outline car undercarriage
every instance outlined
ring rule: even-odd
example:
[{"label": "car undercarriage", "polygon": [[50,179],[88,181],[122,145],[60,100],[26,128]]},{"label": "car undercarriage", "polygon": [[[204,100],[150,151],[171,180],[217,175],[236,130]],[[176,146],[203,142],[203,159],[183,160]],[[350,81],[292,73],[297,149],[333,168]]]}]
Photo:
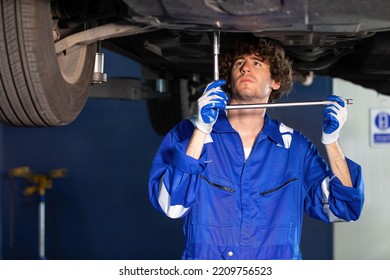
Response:
[{"label": "car undercarriage", "polygon": [[[94,81],[93,76],[96,71],[95,58],[102,48],[118,53],[140,63],[145,81],[143,89],[151,92],[162,91],[167,94],[147,96],[149,114],[157,132],[163,134],[174,124],[194,110],[194,103],[203,85],[213,79],[213,61],[212,38],[215,31],[220,32],[221,49],[228,46],[230,41],[250,36],[271,38],[281,42],[293,64],[295,81],[307,84],[316,76],[327,76],[344,79],[386,95],[390,95],[390,2],[381,0],[368,1],[284,0],[248,0],[244,1],[212,0],[191,1],[179,0],[145,0],[141,1],[127,0],[57,0],[53,1],[35,0],[1,0],[2,24],[0,28],[1,43],[0,66],[2,84],[0,88],[1,105],[0,122],[17,126],[52,126],[65,125],[74,120],[82,109]],[[172,116],[167,117],[166,111],[175,111]]]}]

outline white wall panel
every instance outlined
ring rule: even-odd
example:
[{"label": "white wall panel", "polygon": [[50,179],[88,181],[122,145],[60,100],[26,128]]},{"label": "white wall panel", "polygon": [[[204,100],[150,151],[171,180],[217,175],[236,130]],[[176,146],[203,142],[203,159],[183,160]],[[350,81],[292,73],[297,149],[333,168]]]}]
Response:
[{"label": "white wall panel", "polygon": [[342,224],[344,223],[335,224],[334,229],[334,259],[390,259],[390,147],[374,147],[370,146],[370,108],[390,108],[390,97],[380,95],[376,92],[350,83],[339,79],[333,79],[333,94],[354,99],[354,104],[348,107],[348,120],[343,129],[340,138],[340,142],[347,157],[361,164],[363,169],[363,174],[365,181],[365,203],[363,212],[361,217],[357,222]]}]

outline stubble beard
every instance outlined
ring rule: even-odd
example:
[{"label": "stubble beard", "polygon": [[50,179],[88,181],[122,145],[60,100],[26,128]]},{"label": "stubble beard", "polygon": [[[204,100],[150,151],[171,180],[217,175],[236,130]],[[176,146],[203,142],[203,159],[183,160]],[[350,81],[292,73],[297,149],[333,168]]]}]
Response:
[{"label": "stubble beard", "polygon": [[252,89],[247,88],[243,88],[245,89],[242,89],[238,92],[232,93],[232,101],[235,103],[249,104],[258,103],[267,103],[269,99],[270,93],[267,93],[266,89],[264,89],[260,92],[261,91],[256,91]]}]

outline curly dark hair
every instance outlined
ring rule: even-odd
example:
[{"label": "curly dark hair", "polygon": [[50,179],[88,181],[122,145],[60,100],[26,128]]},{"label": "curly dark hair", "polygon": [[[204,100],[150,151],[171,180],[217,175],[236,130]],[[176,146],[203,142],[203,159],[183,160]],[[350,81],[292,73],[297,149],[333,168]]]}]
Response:
[{"label": "curly dark hair", "polygon": [[254,54],[260,57],[263,61],[267,60],[270,64],[271,78],[280,84],[280,88],[272,91],[268,102],[271,103],[290,91],[292,87],[292,64],[285,54],[284,50],[280,44],[273,40],[265,38],[254,38],[252,39],[247,39],[243,41],[236,41],[232,43],[227,50],[222,53],[219,58],[219,67],[221,79],[225,79],[228,85],[230,82],[232,66],[235,61],[239,56],[249,54]]}]

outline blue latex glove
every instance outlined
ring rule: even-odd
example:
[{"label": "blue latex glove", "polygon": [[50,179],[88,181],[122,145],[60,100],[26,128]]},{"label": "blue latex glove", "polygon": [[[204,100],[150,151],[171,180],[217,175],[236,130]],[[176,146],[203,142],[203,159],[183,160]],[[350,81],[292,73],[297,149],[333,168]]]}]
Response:
[{"label": "blue latex glove", "polygon": [[220,87],[226,84],[226,80],[217,80],[207,85],[207,86],[202,95],[198,100],[198,110],[197,119],[195,125],[198,129],[205,133],[210,133],[212,130],[212,128],[217,119],[219,110],[225,110],[227,102],[227,97],[224,91],[222,91]]},{"label": "blue latex glove", "polygon": [[339,133],[342,127],[347,119],[347,115],[346,102],[342,97],[332,95],[327,98],[330,101],[332,101],[332,104],[326,106],[323,112],[322,136],[321,140],[323,144],[329,144],[333,143],[337,141],[339,137]]}]

